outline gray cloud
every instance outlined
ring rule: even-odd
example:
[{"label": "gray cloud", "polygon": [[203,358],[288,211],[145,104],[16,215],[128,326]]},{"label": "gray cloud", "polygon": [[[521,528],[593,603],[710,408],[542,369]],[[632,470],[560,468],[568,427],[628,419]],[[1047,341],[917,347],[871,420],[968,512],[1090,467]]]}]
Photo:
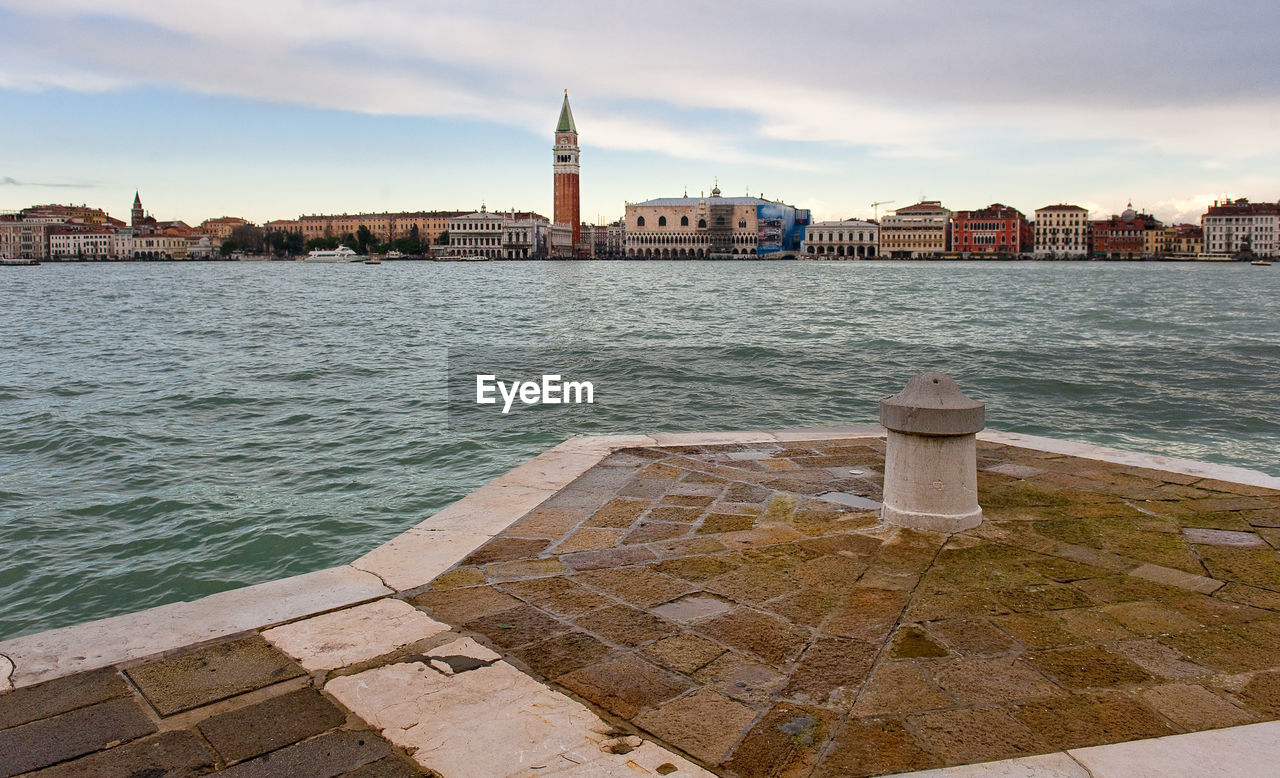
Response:
[{"label": "gray cloud", "polygon": [[43,183],[19,181],[9,176],[0,177],[0,186],[32,187],[51,188],[94,188],[95,184],[79,183]]}]

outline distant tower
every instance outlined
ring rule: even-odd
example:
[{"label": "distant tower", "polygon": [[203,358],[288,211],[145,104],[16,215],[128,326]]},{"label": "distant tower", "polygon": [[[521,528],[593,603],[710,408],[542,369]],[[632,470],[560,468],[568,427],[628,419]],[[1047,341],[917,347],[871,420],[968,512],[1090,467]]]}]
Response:
[{"label": "distant tower", "polygon": [[145,216],[143,207],[140,200],[140,195],[136,190],[135,199],[132,207],[131,218],[131,225],[134,229],[138,229],[142,227]]},{"label": "distant tower", "polygon": [[566,89],[555,133],[554,160],[554,200],[553,223],[570,225],[572,233],[572,245],[575,252],[580,238],[580,224],[579,154],[578,135],[570,107]]}]

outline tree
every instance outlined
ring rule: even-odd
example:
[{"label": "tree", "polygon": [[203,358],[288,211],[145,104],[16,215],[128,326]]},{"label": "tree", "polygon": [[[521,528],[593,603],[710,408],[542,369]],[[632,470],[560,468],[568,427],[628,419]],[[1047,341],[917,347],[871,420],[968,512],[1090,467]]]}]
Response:
[{"label": "tree", "polygon": [[235,241],[229,239],[223,242],[220,247],[220,252],[223,257],[228,257],[239,248],[235,242]]},{"label": "tree", "polygon": [[323,250],[333,250],[338,248],[340,242],[337,238],[331,237],[318,237],[306,241],[304,247],[306,251]]},{"label": "tree", "polygon": [[230,238],[240,249],[254,253],[262,253],[266,247],[265,232],[262,228],[245,224],[234,227],[231,233]]},{"label": "tree", "polygon": [[370,229],[365,225],[359,225],[356,235],[356,241],[358,245],[358,253],[363,254],[367,253],[370,245],[374,243],[375,239]]},{"label": "tree", "polygon": [[436,245],[446,246],[449,245],[449,234],[448,230],[445,230],[440,233],[435,242]]}]

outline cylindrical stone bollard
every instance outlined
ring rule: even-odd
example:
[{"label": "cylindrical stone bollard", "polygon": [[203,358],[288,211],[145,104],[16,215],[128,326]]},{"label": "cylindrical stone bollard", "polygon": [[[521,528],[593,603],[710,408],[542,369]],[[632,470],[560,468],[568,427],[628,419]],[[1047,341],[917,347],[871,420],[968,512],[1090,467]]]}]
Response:
[{"label": "cylindrical stone bollard", "polygon": [[977,498],[976,435],[985,425],[985,405],[966,396],[951,377],[943,373],[926,372],[913,376],[901,393],[880,401],[880,422],[888,430],[883,493],[882,519],[891,524],[917,529],[950,533],[975,527],[982,521],[982,513]]}]

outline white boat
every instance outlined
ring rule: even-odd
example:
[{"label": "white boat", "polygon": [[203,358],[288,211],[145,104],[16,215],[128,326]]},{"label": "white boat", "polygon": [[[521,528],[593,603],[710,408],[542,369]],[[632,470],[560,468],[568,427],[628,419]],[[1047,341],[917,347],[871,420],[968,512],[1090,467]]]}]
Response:
[{"label": "white boat", "polygon": [[361,261],[358,254],[344,245],[340,245],[337,249],[331,250],[313,250],[306,256],[301,258],[299,261],[306,262],[329,263],[345,263]]},{"label": "white boat", "polygon": [[385,258],[389,260],[401,259],[405,256],[402,252],[393,249],[389,251],[385,254]]},{"label": "white boat", "polygon": [[449,255],[445,256],[436,257],[434,261],[441,262],[473,262],[492,261],[492,257],[478,256],[455,256]]}]

